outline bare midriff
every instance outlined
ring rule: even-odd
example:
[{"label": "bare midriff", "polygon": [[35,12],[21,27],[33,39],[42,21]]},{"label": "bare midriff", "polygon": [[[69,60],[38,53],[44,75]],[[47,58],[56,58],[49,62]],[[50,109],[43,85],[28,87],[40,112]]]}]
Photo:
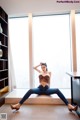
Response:
[{"label": "bare midriff", "polygon": [[43,81],[41,81],[40,84],[41,85],[44,87],[47,85],[49,86],[49,84]]}]

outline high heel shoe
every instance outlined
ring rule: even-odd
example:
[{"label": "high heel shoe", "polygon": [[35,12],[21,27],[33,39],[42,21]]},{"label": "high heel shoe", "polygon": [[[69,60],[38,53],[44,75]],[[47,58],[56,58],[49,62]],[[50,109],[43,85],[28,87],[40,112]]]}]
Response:
[{"label": "high heel shoe", "polygon": [[10,106],[12,110],[15,109],[16,111],[20,109],[19,107],[15,107],[11,104]]},{"label": "high heel shoe", "polygon": [[68,108],[70,112],[75,111],[77,111],[78,107],[77,105],[73,108]]}]

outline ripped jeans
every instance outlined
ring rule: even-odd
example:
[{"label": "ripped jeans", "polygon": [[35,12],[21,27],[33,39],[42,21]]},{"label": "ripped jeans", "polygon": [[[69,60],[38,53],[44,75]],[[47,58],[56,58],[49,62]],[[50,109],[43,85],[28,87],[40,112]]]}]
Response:
[{"label": "ripped jeans", "polygon": [[28,90],[28,91],[23,97],[20,101],[19,103],[22,105],[24,102],[24,101],[28,99],[31,94],[45,95],[57,94],[66,105],[70,104],[68,102],[68,101],[59,89],[55,88],[48,88],[50,87],[46,85],[44,88],[42,85],[39,85],[39,87]]}]

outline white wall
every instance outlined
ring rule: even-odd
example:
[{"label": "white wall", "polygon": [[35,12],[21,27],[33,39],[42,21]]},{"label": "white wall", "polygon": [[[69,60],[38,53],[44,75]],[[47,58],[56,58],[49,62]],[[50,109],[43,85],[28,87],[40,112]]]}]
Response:
[{"label": "white wall", "polygon": [[[0,0],[0,6],[2,6],[6,12],[7,12],[9,16],[24,16],[28,14],[28,13],[39,14],[52,14],[58,12],[58,13],[61,12],[68,12],[72,10],[72,9],[77,10],[79,11],[80,9],[80,3],[57,3],[57,0],[4,0]],[[69,1],[73,1],[75,0],[71,0]],[[62,1],[66,1],[64,0],[62,0]],[[60,0],[58,0],[59,2]]]}]

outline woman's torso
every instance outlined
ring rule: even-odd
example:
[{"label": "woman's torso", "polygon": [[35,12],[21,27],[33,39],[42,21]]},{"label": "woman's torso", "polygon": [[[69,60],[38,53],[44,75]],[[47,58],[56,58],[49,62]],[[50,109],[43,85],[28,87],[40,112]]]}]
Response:
[{"label": "woman's torso", "polygon": [[45,74],[42,74],[42,72],[39,76],[39,81],[42,86],[45,86],[50,84],[50,77],[49,73]]}]

